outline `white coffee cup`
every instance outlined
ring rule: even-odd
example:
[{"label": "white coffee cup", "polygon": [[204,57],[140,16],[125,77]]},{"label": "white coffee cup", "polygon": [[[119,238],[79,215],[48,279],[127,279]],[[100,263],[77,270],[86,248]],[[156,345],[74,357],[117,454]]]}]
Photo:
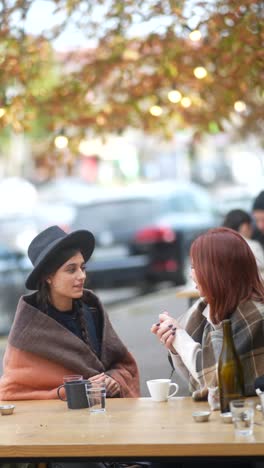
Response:
[{"label": "white coffee cup", "polygon": [[[177,393],[179,388],[177,384],[175,383],[171,383],[171,379],[153,379],[155,380],[151,380],[147,381],[147,384],[149,392],[153,401],[166,401],[172,397]],[[175,387],[175,389],[173,393],[169,394],[170,389],[171,387]]]}]

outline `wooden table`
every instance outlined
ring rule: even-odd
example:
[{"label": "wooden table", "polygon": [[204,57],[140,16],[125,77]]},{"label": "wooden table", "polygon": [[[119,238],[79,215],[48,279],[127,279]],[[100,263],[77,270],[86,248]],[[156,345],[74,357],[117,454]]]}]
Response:
[{"label": "wooden table", "polygon": [[[224,457],[264,457],[264,426],[254,425],[254,436],[236,440],[233,425],[221,422],[219,411],[211,413],[210,421],[206,423],[195,423],[191,415],[194,410],[209,409],[206,402],[194,402],[188,397],[176,397],[167,402],[157,403],[148,398],[107,400],[107,412],[99,414],[89,414],[87,409],[79,410],[68,410],[66,404],[60,401],[26,401],[15,402],[16,407],[13,415],[0,417],[0,460],[31,460],[42,461],[59,458],[65,460],[73,458],[81,460],[93,457],[95,459],[127,459],[131,457],[135,459],[173,457]],[[261,421],[261,414],[256,412],[259,420]]]}]

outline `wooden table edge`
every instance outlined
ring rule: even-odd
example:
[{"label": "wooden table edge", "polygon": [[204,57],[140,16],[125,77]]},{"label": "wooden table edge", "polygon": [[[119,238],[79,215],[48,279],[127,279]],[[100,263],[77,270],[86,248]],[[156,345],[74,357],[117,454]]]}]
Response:
[{"label": "wooden table edge", "polygon": [[73,458],[90,457],[156,457],[204,457],[208,456],[212,457],[231,456],[237,457],[242,456],[254,457],[255,456],[264,456],[264,443],[252,443],[248,442],[244,444],[239,443],[207,444],[184,444],[180,445],[164,444],[158,448],[156,444],[148,444],[147,446],[135,444],[122,446],[118,445],[89,445],[85,446],[81,445],[67,446],[43,445],[39,446],[37,445],[29,447],[23,446],[9,446],[7,447],[1,446],[0,454],[0,458],[43,458],[47,457],[47,452],[49,458],[54,457]]}]

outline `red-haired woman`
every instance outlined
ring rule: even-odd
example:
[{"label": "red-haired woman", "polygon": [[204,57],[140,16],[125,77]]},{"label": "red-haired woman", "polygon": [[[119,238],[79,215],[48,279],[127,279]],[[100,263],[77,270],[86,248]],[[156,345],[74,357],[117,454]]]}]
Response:
[{"label": "red-haired woman", "polygon": [[217,364],[222,345],[223,335],[221,321],[227,318],[231,319],[232,329],[235,345],[242,362],[244,373],[246,395],[254,395],[254,382],[257,377],[264,374],[264,287],[259,276],[255,258],[247,243],[237,232],[227,228],[218,228],[209,231],[196,239],[191,246],[191,261],[192,277],[199,291],[201,298],[186,314],[176,321],[167,313],[159,314],[159,323],[153,325],[151,330],[170,352],[176,373],[183,375],[188,379],[193,398],[198,399],[206,398],[209,387],[217,386]]}]

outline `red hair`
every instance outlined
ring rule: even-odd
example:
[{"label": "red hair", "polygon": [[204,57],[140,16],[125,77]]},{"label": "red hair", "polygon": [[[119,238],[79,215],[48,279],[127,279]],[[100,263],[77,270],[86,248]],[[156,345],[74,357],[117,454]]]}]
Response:
[{"label": "red hair", "polygon": [[218,323],[232,314],[240,303],[252,300],[259,302],[264,303],[264,287],[259,275],[255,257],[247,243],[239,233],[229,228],[215,228],[200,236],[193,242],[190,253],[197,280],[202,292],[210,306],[210,317],[213,323]]}]

